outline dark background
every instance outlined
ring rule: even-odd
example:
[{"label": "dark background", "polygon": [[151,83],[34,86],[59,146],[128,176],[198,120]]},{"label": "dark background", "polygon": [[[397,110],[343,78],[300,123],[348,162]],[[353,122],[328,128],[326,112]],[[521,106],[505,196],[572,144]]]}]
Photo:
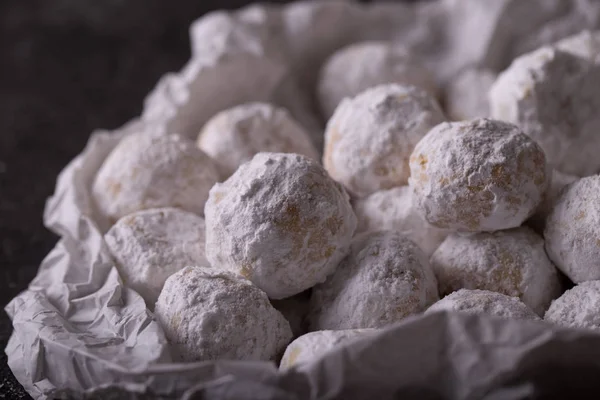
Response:
[{"label": "dark background", "polygon": [[[0,0],[0,308],[27,286],[36,273],[39,264],[58,239],[42,226],[42,215],[45,199],[53,193],[56,176],[67,163],[82,150],[92,130],[96,128],[116,128],[141,112],[142,100],[163,73],[179,69],[190,56],[188,33],[189,24],[204,13],[217,8],[238,8],[250,2],[239,0]],[[5,347],[12,330],[10,321],[2,309],[0,313],[0,399],[29,398],[14,378],[6,364]]]}]

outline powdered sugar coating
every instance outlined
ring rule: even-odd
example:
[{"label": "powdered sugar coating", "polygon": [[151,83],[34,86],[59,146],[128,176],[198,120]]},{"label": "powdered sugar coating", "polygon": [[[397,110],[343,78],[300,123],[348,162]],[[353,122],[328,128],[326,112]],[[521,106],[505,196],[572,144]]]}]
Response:
[{"label": "powdered sugar coating", "polygon": [[596,156],[600,151],[600,115],[597,111],[600,107],[600,66],[583,59],[550,47],[544,47],[533,52],[517,58],[508,69],[502,72],[490,90],[489,95],[492,117],[517,124],[543,148],[549,162],[560,171],[579,176],[586,176],[600,171],[600,158]]},{"label": "powdered sugar coating", "polygon": [[600,329],[600,280],[583,282],[567,291],[557,299],[553,301],[550,307],[545,314],[544,319],[559,325],[575,328],[579,328]]},{"label": "powdered sugar coating", "polygon": [[379,85],[393,83],[416,86],[425,90],[435,97],[437,90],[432,75],[424,66],[419,63],[415,55],[411,54],[406,48],[390,42],[376,41],[370,41],[353,44],[337,51],[326,62],[321,70],[317,90],[322,115],[327,119],[331,116],[340,102],[347,97],[353,97],[370,88]]},{"label": "powdered sugar coating", "polygon": [[197,143],[198,147],[214,159],[219,166],[222,176],[229,177],[243,163],[250,160],[257,152],[271,152],[294,153],[305,155],[318,161],[319,156],[308,134],[289,114],[286,110],[267,103],[256,103],[247,103],[218,113],[204,126],[198,137]]},{"label": "powdered sugar coating", "polygon": [[540,317],[534,313],[531,309],[516,297],[508,296],[503,294],[485,290],[477,290],[461,289],[450,294],[434,304],[430,308],[426,310],[425,314],[444,310],[451,311],[458,311],[473,314],[487,314],[499,317],[514,319],[540,320]]},{"label": "powdered sugar coating", "polygon": [[194,143],[176,135],[146,134],[142,132],[132,134],[124,138],[109,155],[96,175],[92,190],[93,195],[100,212],[110,219],[113,223],[123,216],[140,210],[163,207],[176,207],[201,215],[211,187],[219,178],[216,165],[207,155],[195,147]]},{"label": "powdered sugar coating", "polygon": [[422,311],[428,306],[439,299],[436,279],[424,253],[411,241],[398,232],[392,231],[378,231],[359,235],[353,240],[350,254],[343,260],[333,274],[325,283],[315,286],[311,300],[311,309],[309,315],[311,330],[371,328],[383,327],[399,321],[408,316]]},{"label": "powdered sugar coating", "polygon": [[408,159],[415,145],[432,127],[445,120],[443,114],[436,101],[423,90],[415,87],[387,84],[368,89],[352,99],[344,99],[328,122],[325,134],[325,146],[323,164],[332,177],[343,184],[350,192],[359,197],[363,197],[380,190],[387,189],[406,184],[409,176]]},{"label": "powdered sugar coating", "polygon": [[563,39],[555,43],[555,47],[560,50],[582,58],[586,59],[600,65],[600,31],[593,31],[585,30],[577,34]]},{"label": "powdered sugar coating", "polygon": [[280,363],[280,369],[285,369],[310,362],[322,356],[329,351],[341,345],[367,336],[376,333],[378,329],[350,329],[348,330],[324,330],[307,333],[301,336],[288,345]]},{"label": "powdered sugar coating", "polygon": [[394,230],[400,232],[419,246],[428,257],[432,254],[443,241],[449,232],[435,227],[425,221],[419,213],[415,211],[413,204],[413,193],[409,186],[402,186],[391,189],[376,192],[365,198],[356,200],[354,204],[354,208],[358,221],[357,232],[381,230]]},{"label": "powdered sugar coating", "polygon": [[528,306],[541,316],[552,300],[559,295],[561,287],[557,271],[545,253],[543,239],[529,228],[521,227],[519,228],[491,233],[480,233],[467,236],[456,234],[449,235],[432,256],[430,261],[438,281],[440,294],[449,294],[462,288],[487,290],[519,298]]},{"label": "powdered sugar coating", "polygon": [[152,309],[167,278],[184,267],[192,265],[205,266],[209,265],[205,257],[205,228],[204,219],[192,213],[173,208],[160,208],[141,211],[131,214],[120,219],[106,234],[104,238],[111,252],[124,283],[138,292],[145,300],[148,307]]},{"label": "powdered sugar coating", "polygon": [[600,197],[600,175],[595,175],[580,179],[565,188],[561,193],[546,221],[544,235],[548,255],[560,270],[575,283],[600,279],[600,205],[597,201]]},{"label": "powdered sugar coating", "polygon": [[356,219],[347,195],[342,186],[332,180],[317,162],[301,155],[277,153],[259,153],[250,161],[242,165],[228,180],[213,187],[205,209],[207,232],[207,256],[212,265],[234,271],[249,279],[274,299],[289,297],[324,281],[346,254],[356,227]]},{"label": "powdered sugar coating", "polygon": [[543,200],[538,207],[535,214],[530,219],[527,223],[530,226],[538,232],[542,234],[546,220],[558,198],[563,188],[579,179],[579,177],[566,174],[554,169],[552,172],[552,176],[550,185]]},{"label": "powdered sugar coating", "polygon": [[488,119],[476,119],[467,121],[440,124],[430,131],[417,145],[410,158],[411,175],[409,182],[415,193],[415,207],[426,221],[437,227],[469,232],[492,231],[517,227],[531,215],[542,200],[550,179],[550,171],[543,152],[540,147],[517,127],[509,123]]},{"label": "powdered sugar coating", "polygon": [[171,344],[172,348],[183,361],[198,361],[224,359],[239,360],[275,360],[292,338],[292,334],[289,324],[279,312],[272,307],[266,294],[246,280],[229,272],[211,268],[187,267],[168,278],[156,304],[155,314]]},{"label": "powdered sugar coating", "polygon": [[497,78],[497,74],[488,69],[481,69],[473,67],[469,67],[462,71],[448,83],[445,89],[445,108],[448,116],[453,120],[466,120],[476,118],[488,117],[490,113],[487,95],[489,90]]}]

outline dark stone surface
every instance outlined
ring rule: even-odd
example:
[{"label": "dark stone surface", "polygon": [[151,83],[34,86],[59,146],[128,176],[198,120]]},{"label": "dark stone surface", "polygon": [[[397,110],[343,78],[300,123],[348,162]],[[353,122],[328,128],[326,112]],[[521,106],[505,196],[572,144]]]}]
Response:
[{"label": "dark stone surface", "polygon": [[[91,131],[96,128],[115,128],[140,113],[143,98],[164,72],[178,70],[189,57],[188,26],[193,20],[209,10],[217,8],[237,8],[249,2],[241,0],[183,0],[177,1],[151,0],[0,0],[0,307],[4,307],[8,301],[25,288],[34,275],[41,260],[55,244],[57,238],[42,226],[42,213],[45,200],[52,193],[57,174],[83,148]],[[0,399],[16,399],[28,397],[15,380],[7,366],[4,350],[12,328],[6,313],[0,311]]]}]

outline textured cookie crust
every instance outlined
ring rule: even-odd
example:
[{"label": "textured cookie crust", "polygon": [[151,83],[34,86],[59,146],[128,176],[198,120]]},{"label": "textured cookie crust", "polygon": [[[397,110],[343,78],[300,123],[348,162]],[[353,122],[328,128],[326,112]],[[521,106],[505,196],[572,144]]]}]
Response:
[{"label": "textured cookie crust", "polygon": [[221,112],[214,116],[203,128],[198,137],[197,144],[200,149],[213,158],[218,165],[222,176],[229,177],[243,163],[248,161],[259,152],[299,153],[315,160],[319,160],[319,155],[312,143],[309,135],[291,116],[285,109],[266,103],[247,103]]},{"label": "textured cookie crust", "polygon": [[178,357],[185,361],[198,361],[224,359],[237,360],[275,360],[283,351],[292,338],[292,334],[289,324],[281,314],[272,307],[266,294],[246,280],[232,273],[211,268],[187,267],[168,278],[156,304],[155,314]]},{"label": "textured cookie crust", "polygon": [[412,86],[403,86],[395,84],[387,84],[368,89],[355,97],[343,100],[327,124],[325,135],[325,145],[323,164],[332,177],[343,184],[349,191],[358,197],[363,197],[380,190],[406,185],[409,174],[408,160],[416,144],[432,128],[446,119],[436,101],[423,90]]},{"label": "textured cookie crust", "polygon": [[376,333],[378,329],[350,329],[348,330],[326,330],[311,332],[301,336],[288,345],[280,363],[280,369],[285,369],[302,364],[310,362],[322,356],[329,351],[342,344]]},{"label": "textured cookie crust", "polygon": [[562,191],[546,221],[546,226],[544,232],[546,250],[550,258],[563,273],[576,283],[600,279],[600,205],[598,201],[600,197],[600,175],[594,175],[574,182]]},{"label": "textured cookie crust", "polygon": [[443,310],[450,311],[457,311],[472,314],[487,314],[504,318],[517,319],[540,320],[539,316],[525,304],[517,298],[486,290],[477,290],[461,289],[450,294],[434,304],[426,310],[425,314]]},{"label": "textured cookie crust", "polygon": [[274,299],[281,299],[301,292],[325,280],[334,270],[347,253],[356,225],[356,217],[349,202],[349,198],[341,185],[332,180],[317,162],[301,155],[274,153],[259,153],[250,161],[242,165],[228,180],[213,187],[205,209],[207,233],[207,257],[213,266],[233,271],[249,279]]},{"label": "textured cookie crust", "polygon": [[138,292],[145,300],[148,307],[152,309],[167,278],[174,273],[187,266],[196,266],[205,267],[209,265],[205,257],[205,228],[204,219],[195,214],[172,208],[163,208],[146,210],[134,213],[120,219],[106,234],[104,238],[111,252],[124,283]]},{"label": "textured cookie crust", "polygon": [[322,114],[325,118],[329,118],[343,99],[349,97],[353,97],[370,88],[378,85],[394,83],[420,87],[435,97],[437,90],[433,77],[427,69],[417,61],[417,57],[409,52],[405,47],[386,42],[371,41],[367,42],[356,43],[339,50],[330,57],[321,69],[317,91]]},{"label": "textured cookie crust", "polygon": [[145,209],[164,207],[177,207],[201,215],[210,189],[219,179],[217,168],[213,160],[200,150],[195,147],[194,143],[176,135],[147,134],[142,132],[129,135],[122,140],[109,155],[98,172],[92,187],[93,196],[100,211],[114,223],[120,218],[128,214]]},{"label": "textured cookie crust", "polygon": [[487,290],[519,298],[528,306],[539,315],[543,315],[552,300],[560,294],[561,285],[556,269],[545,253],[543,239],[529,228],[523,227],[515,229],[490,233],[480,233],[467,236],[456,234],[449,235],[432,256],[430,262],[438,280],[440,293],[444,296],[462,288]]},{"label": "textured cookie crust", "polygon": [[380,231],[358,235],[353,241],[350,254],[344,259],[335,272],[326,282],[313,288],[309,318],[311,330],[375,328],[383,327],[397,322],[410,315],[420,312],[439,299],[436,279],[424,253],[411,241],[398,232],[390,231]]},{"label": "textured cookie crust", "polygon": [[545,314],[544,319],[559,325],[576,328],[581,328],[600,329],[600,281],[588,281],[580,284],[567,291],[560,297],[552,302],[550,307]]},{"label": "textured cookie crust", "polygon": [[546,158],[541,148],[515,125],[490,119],[477,119],[473,120],[440,124],[430,131],[417,145],[410,158],[411,175],[409,182],[415,193],[414,203],[416,208],[426,221],[437,227],[469,232],[492,231],[520,226],[532,214],[541,201],[550,181],[550,170],[546,163]]},{"label": "textured cookie crust", "polygon": [[428,257],[432,254],[443,241],[449,232],[435,227],[426,222],[413,206],[413,193],[411,187],[404,186],[376,192],[365,198],[356,200],[353,205],[358,221],[357,232],[364,232],[380,230],[394,230],[400,232],[419,246]]},{"label": "textured cookie crust", "polygon": [[542,147],[549,163],[562,172],[579,176],[585,176],[597,173],[600,169],[600,137],[597,133],[600,129],[600,89],[600,66],[589,61],[551,47],[544,47],[517,58],[508,69],[501,73],[489,92],[489,97],[492,117],[517,124]]}]

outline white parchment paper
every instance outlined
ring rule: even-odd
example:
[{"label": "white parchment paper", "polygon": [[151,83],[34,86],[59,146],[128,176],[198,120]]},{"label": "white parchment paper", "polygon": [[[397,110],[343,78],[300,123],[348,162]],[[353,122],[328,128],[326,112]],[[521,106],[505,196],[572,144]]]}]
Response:
[{"label": "white parchment paper", "polygon": [[[6,350],[12,372],[34,398],[131,399],[379,399],[407,398],[432,399],[515,399],[541,393],[549,386],[542,371],[558,374],[565,381],[584,371],[600,371],[600,335],[587,331],[560,329],[541,322],[512,321],[483,316],[441,313],[414,317],[374,335],[342,346],[312,362],[281,373],[273,363],[223,361],[173,364],[166,337],[139,295],[123,285],[102,237],[109,225],[96,211],[89,190],[97,169],[121,138],[134,131],[178,132],[192,138],[208,118],[224,108],[247,101],[271,101],[287,107],[313,134],[314,141],[319,143],[322,125],[311,106],[311,93],[302,88],[315,79],[318,65],[333,51],[351,41],[393,39],[443,58],[452,51],[430,48],[445,44],[435,40],[451,19],[430,4],[422,7],[393,4],[366,6],[348,2],[303,2],[285,7],[248,7],[236,13],[211,15],[213,22],[199,21],[191,28],[194,56],[181,72],[166,75],[147,98],[142,116],[116,131],[93,132],[85,149],[59,175],[54,195],[48,200],[44,216],[45,225],[62,238],[44,260],[29,288],[10,302],[6,308],[15,329]],[[425,30],[423,21],[436,21],[436,26]],[[202,35],[211,34],[214,40],[209,43],[202,42]],[[276,41],[284,43],[282,53],[277,52]],[[480,56],[471,53],[469,62]]]}]

